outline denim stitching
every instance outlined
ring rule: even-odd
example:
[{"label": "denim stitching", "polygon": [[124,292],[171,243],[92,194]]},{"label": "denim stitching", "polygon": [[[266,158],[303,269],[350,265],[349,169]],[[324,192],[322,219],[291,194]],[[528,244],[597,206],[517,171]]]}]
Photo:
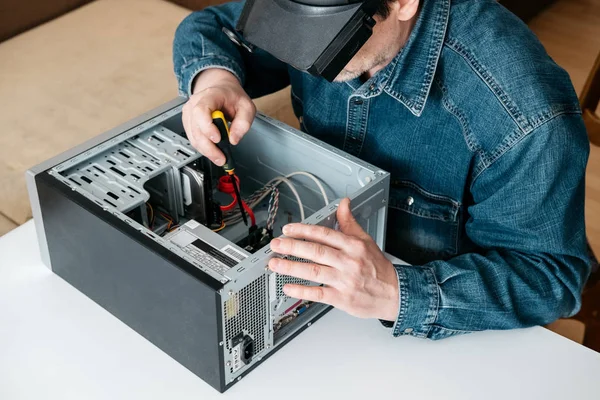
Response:
[{"label": "denim stitching", "polygon": [[419,193],[426,197],[429,197],[433,199],[445,201],[450,202],[454,208],[458,208],[461,203],[447,196],[435,194],[425,190],[416,184],[410,181],[404,180],[400,180],[393,183],[397,184],[415,189]]},{"label": "denim stitching", "polygon": [[407,302],[408,298],[407,291],[407,278],[404,271],[402,267],[396,267],[397,273],[399,278],[400,292],[400,307],[398,316],[394,330],[393,336],[399,336],[400,332],[400,328],[406,316],[407,310]]},{"label": "denim stitching", "polygon": [[[433,78],[436,70],[443,46],[443,42],[446,35],[449,17],[449,2],[444,2],[443,7],[437,15],[434,23],[435,41],[428,55],[427,67],[424,76],[424,82],[421,87],[419,95],[415,102],[414,102],[395,90],[391,85],[391,81],[383,90],[404,105],[417,117],[421,115],[433,84]],[[394,71],[397,66],[394,66]]]},{"label": "denim stitching", "polygon": [[[191,95],[193,78],[200,72],[209,68],[217,68],[224,69],[230,72],[243,84],[244,80],[238,71],[234,70],[235,63],[226,57],[218,56],[214,56],[207,59],[192,59],[182,66],[180,70],[180,76],[183,77],[186,75],[186,70],[192,65],[198,63],[200,64],[193,71],[187,84],[188,91],[183,95],[187,97]],[[185,86],[182,84],[180,90]]]},{"label": "denim stitching", "polygon": [[430,285],[431,292],[430,295],[430,306],[428,310],[426,319],[424,324],[427,328],[425,335],[425,337],[428,337],[434,324],[436,321],[439,314],[439,285],[436,277],[432,267],[430,267],[425,270],[425,272],[428,277],[428,282]]},{"label": "denim stitching", "polygon": [[212,68],[218,68],[226,70],[232,73],[241,82],[241,79],[237,72],[230,68],[226,66],[224,66],[220,64],[210,64],[202,66],[201,66],[195,69],[193,73],[191,75],[188,84],[188,92],[190,96],[192,93],[192,83],[194,79],[195,76],[201,72],[207,69]]},{"label": "denim stitching", "polygon": [[428,58],[428,67],[426,73],[428,84],[423,86],[421,90],[421,96],[418,106],[421,114],[433,83],[433,79],[441,53],[443,47],[442,43],[446,35],[449,17],[449,2],[444,2],[444,6],[442,12],[438,13],[438,18],[436,19],[435,28],[436,31],[441,31],[442,35],[436,35],[435,46],[432,48],[438,50],[431,51]]},{"label": "denim stitching", "polygon": [[365,139],[366,135],[368,118],[370,107],[370,100],[366,99],[366,103],[363,103],[363,107],[361,107],[362,112],[361,115],[361,125],[358,143],[358,146],[356,154],[358,156],[361,154]]},{"label": "denim stitching", "polygon": [[540,128],[555,119],[563,115],[579,114],[567,111],[564,111],[553,116],[545,121],[542,125],[537,125],[536,130],[528,131],[530,132],[515,131],[506,137],[505,139],[491,154],[488,165],[477,169],[477,174],[474,169],[472,182],[470,186],[473,187],[477,178],[486,170],[491,166],[507,152],[524,139],[534,133]]},{"label": "denim stitching", "polygon": [[345,152],[347,149],[347,144],[349,132],[351,128],[352,124],[353,116],[353,112],[351,106],[351,105],[353,101],[353,97],[349,95],[347,102],[347,122],[346,129],[343,146],[342,148]]},{"label": "denim stitching", "polygon": [[405,211],[406,213],[428,219],[441,221],[444,222],[454,222],[454,219],[450,219],[442,217],[438,214],[433,213],[426,211],[420,210],[416,210],[412,209],[407,206],[400,205],[398,206],[388,206],[391,208],[398,210]]},{"label": "denim stitching", "polygon": [[461,110],[459,110],[449,97],[447,88],[443,84],[440,79],[435,79],[436,82],[442,92],[442,102],[445,109],[457,119],[461,127],[465,141],[470,150],[482,159],[482,162],[486,163],[486,155],[477,141],[475,136],[470,128],[467,118]]},{"label": "denim stitching", "polygon": [[[355,148],[356,146],[349,141],[349,139],[360,139],[360,135],[361,121],[360,122],[361,115],[357,115],[357,107],[351,107],[354,100],[353,97],[349,97],[348,102],[348,117],[344,142],[343,146],[343,150],[353,155],[356,155]],[[358,127],[359,131],[357,136],[356,132],[357,118],[358,120]],[[363,103],[369,100],[362,98]],[[360,110],[362,113],[362,104]]]},{"label": "denim stitching", "polygon": [[494,78],[479,62],[471,52],[455,39],[449,38],[447,39],[445,44],[450,49],[462,57],[467,63],[471,67],[494,94],[520,129],[526,132],[531,131],[531,125],[523,115],[509,95],[505,92]]}]

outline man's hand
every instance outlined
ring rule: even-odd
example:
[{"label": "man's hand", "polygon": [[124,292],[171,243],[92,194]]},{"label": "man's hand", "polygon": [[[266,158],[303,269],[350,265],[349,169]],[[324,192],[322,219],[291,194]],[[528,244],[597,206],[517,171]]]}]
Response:
[{"label": "man's hand", "polygon": [[225,161],[225,157],[215,144],[220,141],[220,134],[218,128],[212,123],[212,111],[222,110],[226,116],[232,120],[230,131],[230,142],[236,145],[249,130],[256,113],[256,107],[233,74],[223,69],[209,69],[200,73],[194,83],[193,94],[183,108],[182,117],[184,128],[191,143],[197,150],[218,166],[222,166]]},{"label": "man's hand", "polygon": [[372,239],[360,226],[351,214],[349,199],[343,199],[337,211],[337,216],[341,232],[318,226],[299,224],[289,224],[284,227],[283,232],[288,238],[274,239],[271,243],[272,250],[278,253],[313,260],[310,264],[274,258],[269,261],[269,268],[278,273],[292,276],[324,284],[323,288],[289,284],[284,286],[284,292],[290,297],[330,304],[354,316],[364,318],[375,318],[392,321],[397,319],[399,307],[399,286],[396,272],[392,264],[385,256]]}]

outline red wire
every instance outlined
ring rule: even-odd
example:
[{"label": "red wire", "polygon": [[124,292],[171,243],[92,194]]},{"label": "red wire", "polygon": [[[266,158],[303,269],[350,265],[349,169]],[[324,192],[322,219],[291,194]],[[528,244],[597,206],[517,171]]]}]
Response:
[{"label": "red wire", "polygon": [[[233,201],[229,204],[225,206],[221,206],[221,211],[228,211],[236,207],[237,202],[237,198],[235,195],[235,193],[231,178],[228,174],[224,176],[220,177],[218,182],[217,189],[224,193],[229,194],[233,197]],[[239,188],[239,179],[236,175],[236,181]]]},{"label": "red wire", "polygon": [[251,221],[251,226],[252,226],[256,225],[256,221],[255,216],[252,209],[248,206],[246,202],[242,200],[242,204],[244,208],[250,217]]},{"label": "red wire", "polygon": [[[221,206],[221,211],[228,211],[236,207],[237,203],[237,197],[234,190],[233,181],[230,175],[225,175],[220,177],[218,182],[217,189],[222,192],[228,194],[232,196],[233,200],[231,203],[225,206]],[[250,217],[252,225],[256,225],[256,221],[255,216],[252,209],[248,206],[246,202],[242,200],[242,204],[244,208]],[[235,180],[238,187],[240,183],[239,177],[235,176]]]}]

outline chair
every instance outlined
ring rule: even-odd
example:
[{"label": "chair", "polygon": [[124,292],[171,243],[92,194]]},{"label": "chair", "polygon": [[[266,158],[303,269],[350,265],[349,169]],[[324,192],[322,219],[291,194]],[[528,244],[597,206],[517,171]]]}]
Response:
[{"label": "chair", "polygon": [[[589,140],[592,145],[600,146],[600,118],[596,112],[600,101],[600,53],[599,53],[585,85],[580,96],[580,103],[584,121],[587,131]],[[593,263],[592,272],[585,289],[593,288],[600,279],[600,267],[597,259],[588,242],[588,251]]]},{"label": "chair", "polygon": [[[580,103],[584,121],[587,131],[589,140],[592,145],[600,146],[600,118],[596,112],[600,99],[600,54],[599,54],[586,83],[580,97]],[[558,320],[546,326],[550,330],[579,343],[583,344],[586,332],[586,323],[576,319],[577,318],[587,321],[589,311],[582,309],[579,315],[574,318]],[[592,271],[584,289],[584,296],[594,289],[600,280],[600,266],[596,257],[588,241],[587,248],[592,264]]]},{"label": "chair", "polygon": [[588,136],[591,143],[597,146],[600,146],[600,118],[596,112],[600,99],[600,53],[597,59],[585,85],[580,97],[580,103],[583,114],[584,121],[588,132]]}]

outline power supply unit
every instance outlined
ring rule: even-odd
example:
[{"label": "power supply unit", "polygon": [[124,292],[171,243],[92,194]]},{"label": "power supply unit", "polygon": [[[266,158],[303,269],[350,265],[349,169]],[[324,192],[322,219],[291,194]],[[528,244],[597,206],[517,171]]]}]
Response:
[{"label": "power supply unit", "polygon": [[251,221],[250,228],[244,224],[230,189],[235,182],[195,150],[187,139],[180,119],[185,97],[170,102],[27,171],[28,190],[44,263],[54,272],[219,391],[223,392],[328,311],[330,306],[286,297],[282,289],[286,283],[317,284],[272,272],[266,267],[270,258],[287,256],[272,253],[269,246],[270,239],[281,235],[281,227],[290,221],[336,228],[336,209],[342,197],[350,197],[354,216],[382,249],[384,244],[390,178],[388,173],[262,114],[258,114],[248,134],[233,150],[241,197]]}]

